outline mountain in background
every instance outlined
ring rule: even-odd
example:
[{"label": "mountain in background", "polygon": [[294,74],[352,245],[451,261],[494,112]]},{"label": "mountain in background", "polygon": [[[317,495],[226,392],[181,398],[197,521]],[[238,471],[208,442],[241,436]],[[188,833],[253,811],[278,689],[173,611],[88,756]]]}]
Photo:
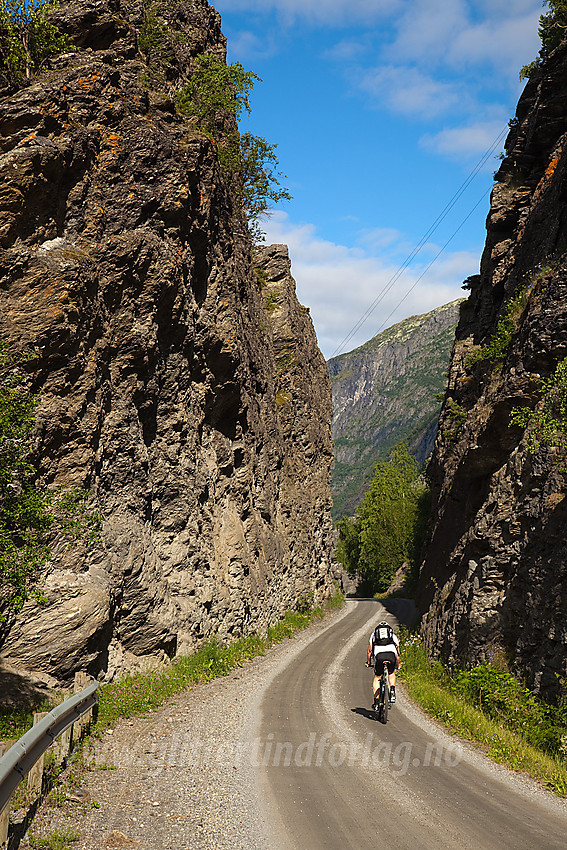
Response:
[{"label": "mountain in background", "polygon": [[412,316],[379,334],[357,349],[327,361],[332,383],[333,409],[333,433],[335,456],[332,472],[333,514],[335,518],[354,513],[371,481],[375,463],[386,458],[395,445],[404,440],[421,465],[433,449],[441,404],[440,395],[445,389],[447,372],[459,311],[460,299],[422,315]]}]

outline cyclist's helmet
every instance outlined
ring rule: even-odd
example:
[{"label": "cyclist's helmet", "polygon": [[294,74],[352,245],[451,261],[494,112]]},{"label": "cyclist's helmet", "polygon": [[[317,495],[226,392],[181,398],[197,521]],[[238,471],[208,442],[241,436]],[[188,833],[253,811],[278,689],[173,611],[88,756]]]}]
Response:
[{"label": "cyclist's helmet", "polygon": [[377,624],[376,629],[383,627],[389,628],[390,629],[392,628],[389,623],[385,622],[387,621],[382,621]]}]

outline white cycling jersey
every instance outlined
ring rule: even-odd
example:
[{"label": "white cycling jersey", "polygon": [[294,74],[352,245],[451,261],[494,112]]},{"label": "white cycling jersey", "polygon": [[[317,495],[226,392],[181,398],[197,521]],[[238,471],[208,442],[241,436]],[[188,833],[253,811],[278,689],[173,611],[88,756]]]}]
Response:
[{"label": "white cycling jersey", "polygon": [[370,636],[369,642],[372,648],[372,653],[374,658],[378,653],[387,652],[393,652],[397,655],[399,647],[399,640],[395,634],[392,635],[392,643],[385,645],[374,645],[374,630]]}]

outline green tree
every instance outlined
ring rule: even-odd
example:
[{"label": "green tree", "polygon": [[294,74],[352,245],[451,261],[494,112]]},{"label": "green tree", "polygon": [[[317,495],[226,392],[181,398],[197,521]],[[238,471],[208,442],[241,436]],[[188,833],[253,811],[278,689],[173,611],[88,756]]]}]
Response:
[{"label": "green tree", "polygon": [[179,113],[185,117],[196,117],[200,126],[215,138],[224,133],[227,114],[240,120],[243,110],[250,114],[251,110],[249,96],[255,82],[261,80],[254,72],[246,71],[240,63],[226,64],[215,54],[203,54],[196,57],[196,66],[189,83],[178,91],[175,96],[176,107]]},{"label": "green tree", "polygon": [[567,32],[567,0],[545,0],[544,5],[548,6],[549,10],[546,14],[542,14],[540,17],[538,32],[542,41],[542,49],[539,54],[543,59],[556,47],[557,47],[566,36]]},{"label": "green tree", "polygon": [[49,21],[49,14],[57,5],[57,0],[0,0],[0,68],[14,83],[20,83],[38,70],[46,59],[71,48],[70,39]]},{"label": "green tree", "polygon": [[259,224],[260,219],[268,214],[272,203],[277,203],[282,200],[290,200],[292,196],[279,182],[279,177],[285,177],[282,173],[276,170],[278,161],[275,151],[276,145],[269,145],[265,139],[246,132],[240,138],[240,156],[241,160],[240,169],[242,177],[242,202],[249,224],[249,228],[254,241],[263,241],[264,236]]},{"label": "green tree", "polygon": [[360,538],[358,526],[353,520],[346,516],[336,522],[336,526],[339,534],[335,556],[345,569],[351,575],[356,575],[358,568],[360,553]]},{"label": "green tree", "polygon": [[552,50],[556,48],[567,35],[567,0],[544,0],[543,5],[549,8],[548,12],[540,16],[538,31],[542,44],[538,57],[520,70],[520,80],[528,78],[540,67],[541,63],[549,54]]},{"label": "green tree", "polygon": [[399,444],[392,452],[389,461],[377,463],[372,483],[357,511],[354,522],[345,518],[338,523],[339,539],[336,556],[350,574],[357,574],[370,583],[376,591],[381,592],[387,589],[397,569],[407,562],[413,570],[417,568],[419,556],[424,537],[428,513],[427,489],[420,479],[416,461],[409,453],[406,444]]},{"label": "green tree", "polygon": [[245,212],[251,236],[254,241],[261,241],[263,237],[259,222],[268,212],[272,204],[291,199],[291,195],[280,183],[280,178],[286,176],[277,170],[276,146],[270,144],[264,139],[248,132],[241,134],[234,127],[234,118],[238,122],[244,112],[250,114],[250,94],[256,81],[261,81],[257,75],[244,69],[240,63],[226,64],[215,54],[204,54],[196,58],[196,67],[189,83],[178,91],[175,96],[176,107],[179,114],[188,119],[194,118],[198,125],[216,144],[219,161],[235,195]]}]

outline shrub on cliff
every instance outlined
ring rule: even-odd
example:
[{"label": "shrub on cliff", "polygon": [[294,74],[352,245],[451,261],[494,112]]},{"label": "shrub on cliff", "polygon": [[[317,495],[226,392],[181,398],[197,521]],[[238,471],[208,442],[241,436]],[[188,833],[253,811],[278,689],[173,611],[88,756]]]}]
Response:
[{"label": "shrub on cliff", "polygon": [[549,378],[541,380],[538,390],[540,400],[533,410],[529,407],[513,407],[510,414],[510,424],[527,429],[527,448],[533,455],[543,445],[559,448],[564,453],[567,449],[567,358],[559,362],[554,372]]},{"label": "shrub on cliff", "polygon": [[266,215],[272,203],[291,198],[289,192],[280,185],[279,178],[284,176],[277,169],[278,161],[275,152],[276,145],[269,144],[265,139],[247,132],[242,134],[232,128],[231,118],[238,122],[243,112],[251,113],[249,96],[255,82],[261,80],[255,73],[245,70],[239,62],[227,66],[218,56],[207,54],[197,57],[195,69],[189,83],[176,92],[175,101],[178,113],[188,119],[194,118],[198,125],[216,144],[219,161],[236,197],[241,204],[246,214],[251,235],[254,241],[262,241],[263,236],[259,223],[260,218]]},{"label": "shrub on cliff", "polygon": [[49,21],[49,13],[57,4],[56,0],[0,0],[0,68],[12,83],[21,83],[39,69],[45,60],[70,48],[70,42],[67,36]]},{"label": "shrub on cliff", "polygon": [[0,378],[0,617],[3,610],[16,611],[22,606],[27,594],[28,577],[44,562],[47,553],[42,537],[49,525],[45,501],[41,492],[37,490],[29,480],[33,470],[29,461],[30,447],[30,433],[37,397],[21,388],[21,379],[13,369],[4,349],[0,347],[0,367],[2,371]]},{"label": "shrub on cliff", "polygon": [[538,31],[542,44],[538,57],[532,62],[522,67],[520,71],[520,80],[527,79],[540,67],[541,63],[567,36],[567,0],[544,0],[543,5],[550,9],[547,13],[540,16]]}]

